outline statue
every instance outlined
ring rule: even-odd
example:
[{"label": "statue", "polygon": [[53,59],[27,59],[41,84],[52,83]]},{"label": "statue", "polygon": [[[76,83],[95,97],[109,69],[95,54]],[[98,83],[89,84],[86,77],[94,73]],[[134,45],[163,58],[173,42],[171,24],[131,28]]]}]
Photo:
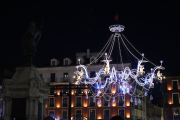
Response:
[{"label": "statue", "polygon": [[40,39],[42,32],[42,26],[43,22],[42,20],[41,28],[38,30],[36,27],[36,26],[35,22],[31,22],[27,30],[27,31],[24,36],[22,40],[22,47],[24,51],[24,57],[28,58],[27,59],[27,65],[30,65],[31,67],[33,56],[34,58],[36,51],[37,53],[36,47],[38,43],[38,42]]}]

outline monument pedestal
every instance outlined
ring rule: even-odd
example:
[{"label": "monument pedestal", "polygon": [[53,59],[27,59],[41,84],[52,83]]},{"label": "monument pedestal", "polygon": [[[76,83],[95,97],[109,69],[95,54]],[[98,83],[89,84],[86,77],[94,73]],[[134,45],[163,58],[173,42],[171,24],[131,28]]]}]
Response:
[{"label": "monument pedestal", "polygon": [[17,70],[12,78],[13,79],[4,79],[2,84],[3,88],[3,99],[5,103],[5,112],[3,118],[5,120],[11,120],[14,118],[21,117],[25,117],[29,120],[43,120],[43,119],[45,116],[45,109],[46,104],[48,101],[48,95],[50,87],[48,84],[44,83],[35,67],[20,67],[15,69]]}]

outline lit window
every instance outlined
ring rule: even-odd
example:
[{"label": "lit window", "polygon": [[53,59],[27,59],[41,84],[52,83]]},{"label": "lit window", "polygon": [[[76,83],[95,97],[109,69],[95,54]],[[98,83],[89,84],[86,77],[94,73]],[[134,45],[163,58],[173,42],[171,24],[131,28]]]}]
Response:
[{"label": "lit window", "polygon": [[69,86],[65,85],[63,87],[63,94],[67,94],[68,92],[68,87]]},{"label": "lit window", "polygon": [[173,108],[173,116],[174,120],[179,120],[180,118],[180,108]]},{"label": "lit window", "polygon": [[67,82],[68,80],[68,73],[64,73],[64,82]]}]

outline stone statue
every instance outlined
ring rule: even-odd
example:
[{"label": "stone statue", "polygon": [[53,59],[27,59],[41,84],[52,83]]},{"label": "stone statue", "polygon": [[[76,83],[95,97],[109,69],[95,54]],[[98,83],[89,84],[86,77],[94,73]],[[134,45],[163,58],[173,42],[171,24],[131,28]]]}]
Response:
[{"label": "stone statue", "polygon": [[42,32],[42,28],[43,20],[41,26],[39,30],[36,28],[36,26],[35,22],[31,22],[27,30],[27,31],[24,36],[22,40],[22,47],[24,51],[24,57],[28,58],[27,59],[27,64],[30,65],[32,64],[32,60],[35,55],[36,51],[37,53],[36,47],[38,43],[38,42],[40,39]]}]

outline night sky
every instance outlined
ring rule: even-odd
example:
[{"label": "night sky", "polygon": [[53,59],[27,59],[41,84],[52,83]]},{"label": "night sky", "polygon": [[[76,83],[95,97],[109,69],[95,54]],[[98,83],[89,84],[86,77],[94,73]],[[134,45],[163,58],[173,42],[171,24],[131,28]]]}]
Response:
[{"label": "night sky", "polygon": [[44,19],[43,30],[42,36],[37,46],[37,52],[33,61],[35,65],[48,62],[53,58],[60,60],[66,57],[75,58],[75,52],[86,52],[87,48],[95,52],[99,52],[112,34],[109,30],[109,26],[115,24],[114,18],[117,12],[119,17],[118,23],[125,26],[123,33],[128,39],[140,52],[145,53],[145,56],[154,63],[158,65],[160,60],[164,60],[163,66],[167,68],[163,72],[164,74],[173,73],[179,70],[180,62],[180,46],[179,48],[180,32],[180,0],[141,0],[123,1],[113,0],[97,2],[87,0],[83,2],[73,1],[51,0],[40,0],[42,1],[34,0],[0,0],[0,53],[1,55],[0,64],[20,64],[24,63],[23,52],[21,47],[22,39],[31,21],[35,21],[39,28],[42,19]]}]

